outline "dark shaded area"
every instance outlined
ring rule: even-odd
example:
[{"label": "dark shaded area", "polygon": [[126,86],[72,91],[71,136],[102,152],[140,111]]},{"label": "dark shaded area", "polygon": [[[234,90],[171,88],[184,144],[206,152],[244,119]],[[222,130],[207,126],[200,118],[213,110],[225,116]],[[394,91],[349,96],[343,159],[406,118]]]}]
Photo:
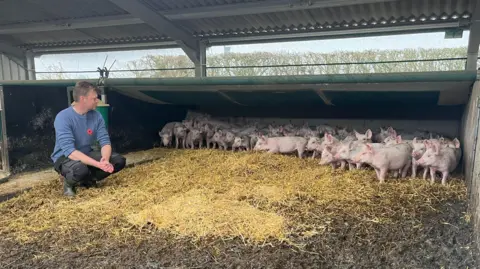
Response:
[{"label": "dark shaded area", "polygon": [[[232,240],[201,240],[196,243],[183,239],[177,239],[170,235],[160,232],[152,232],[147,240],[136,242],[134,238],[122,243],[115,243],[107,238],[103,239],[101,244],[83,251],[55,249],[47,239],[38,244],[20,244],[0,238],[0,248],[4,250],[0,255],[0,267],[5,268],[162,268],[170,267],[193,268],[377,268],[436,268],[477,268],[475,259],[479,253],[471,240],[473,233],[471,225],[464,221],[464,215],[467,205],[462,201],[450,201],[439,208],[437,213],[423,217],[420,223],[412,223],[407,214],[403,221],[390,224],[380,224],[360,222],[348,216],[337,216],[326,234],[316,235],[307,239],[300,239],[305,246],[302,250],[279,243],[258,247],[246,245],[239,238]],[[88,242],[88,238],[76,237],[70,244],[81,245]],[[316,219],[314,210],[310,222],[324,223],[323,219]],[[366,225],[368,232],[359,228]]]},{"label": "dark shaded area", "polygon": [[230,105],[228,106],[199,106],[198,110],[216,117],[258,117],[289,118],[322,119],[342,119],[383,120],[387,119],[402,120],[460,120],[464,111],[464,105],[452,106],[406,105],[382,105],[366,104],[364,105],[342,105],[344,106],[302,105],[251,107]]},{"label": "dark shaded area", "polygon": [[[55,134],[53,124],[56,114],[68,106],[67,92],[65,87],[27,86],[4,86],[5,104],[10,163],[12,173],[24,172],[46,168],[52,165],[50,155],[53,150],[55,141]],[[108,93],[108,102],[111,106],[109,114],[110,124],[109,130],[114,150],[120,153],[131,151],[150,149],[159,143],[158,132],[166,122],[185,119],[187,108],[178,106],[161,106],[140,101],[112,91]]]},{"label": "dark shaded area", "polygon": [[[233,91],[224,95],[214,92],[144,92],[153,97],[180,105],[156,105],[125,96],[114,91],[108,91],[108,102],[110,106],[109,116],[110,126],[109,130],[114,150],[120,153],[148,149],[159,145],[158,131],[168,122],[183,120],[190,109],[210,114],[215,117],[250,117],[354,119],[441,120],[460,120],[465,106],[437,106],[438,92],[327,92],[327,96],[336,106],[328,106],[314,91],[308,90],[269,92],[264,91],[250,92]],[[40,169],[52,166],[50,156],[54,146],[54,132],[53,123],[55,115],[68,105],[66,87],[32,86],[4,86],[8,138],[11,169],[13,173]]]}]

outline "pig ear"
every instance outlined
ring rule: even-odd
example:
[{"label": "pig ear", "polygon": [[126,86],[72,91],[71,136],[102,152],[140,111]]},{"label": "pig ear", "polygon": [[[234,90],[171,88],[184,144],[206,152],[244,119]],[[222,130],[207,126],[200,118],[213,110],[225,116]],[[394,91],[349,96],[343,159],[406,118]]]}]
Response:
[{"label": "pig ear", "polygon": [[455,146],[455,148],[460,148],[460,142],[456,137],[453,141],[453,142]]},{"label": "pig ear", "polygon": [[367,138],[367,139],[371,139],[372,135],[372,133],[371,129],[368,129],[365,134]]},{"label": "pig ear", "polygon": [[332,138],[331,134],[327,133],[325,133],[324,138],[324,140],[328,141],[329,142],[330,142]]},{"label": "pig ear", "polygon": [[434,154],[437,155],[439,155],[440,144],[434,143],[432,143],[432,146],[434,150]]},{"label": "pig ear", "polygon": [[431,144],[431,141],[430,140],[426,140],[426,138],[423,142],[426,148],[429,148]]},{"label": "pig ear", "polygon": [[381,127],[380,128],[380,132],[383,133],[386,131]]},{"label": "pig ear", "polygon": [[401,135],[398,135],[396,138],[396,143],[402,143],[402,139]]},{"label": "pig ear", "polygon": [[418,138],[414,137],[413,142],[414,144],[417,143],[417,139]]},{"label": "pig ear", "polygon": [[397,132],[392,128],[394,127],[389,126],[391,127],[388,127],[387,131],[392,137],[396,137],[397,136]]}]

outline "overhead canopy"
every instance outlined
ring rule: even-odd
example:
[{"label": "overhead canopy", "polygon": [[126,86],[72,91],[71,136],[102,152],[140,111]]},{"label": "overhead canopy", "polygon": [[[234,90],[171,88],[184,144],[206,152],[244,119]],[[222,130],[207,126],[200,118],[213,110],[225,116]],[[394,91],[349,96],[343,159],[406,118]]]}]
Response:
[{"label": "overhead canopy", "polygon": [[[167,78],[115,79],[107,79],[105,86],[110,90],[117,91],[125,95],[147,102],[161,104],[211,106],[266,107],[271,106],[316,106],[320,105],[327,106],[374,105],[416,104],[426,106],[461,105],[467,102],[470,90],[477,77],[477,73],[473,71],[449,71],[447,72],[429,72],[373,74],[314,75],[310,76],[267,76],[245,77]],[[0,81],[0,85],[11,86],[73,86],[77,80],[50,80],[30,81]],[[94,84],[97,80],[88,80]]]},{"label": "overhead canopy", "polygon": [[90,49],[123,49],[143,46],[153,48],[182,46],[188,48],[195,47],[197,41],[204,40],[211,44],[225,44],[257,41],[314,38],[356,34],[387,33],[438,30],[457,28],[468,28],[477,0],[315,0],[188,0],[44,0],[40,1],[17,0],[13,1],[0,1],[0,50],[17,55],[22,49],[29,49],[35,52],[47,52],[70,51]]}]

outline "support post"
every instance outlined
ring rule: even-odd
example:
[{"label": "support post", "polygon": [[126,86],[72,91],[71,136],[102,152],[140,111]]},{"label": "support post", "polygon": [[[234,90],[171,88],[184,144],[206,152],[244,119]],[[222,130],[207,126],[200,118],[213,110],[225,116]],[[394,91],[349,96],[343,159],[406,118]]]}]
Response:
[{"label": "support post", "polygon": [[26,60],[27,72],[27,79],[30,80],[36,80],[35,61],[35,54],[31,51],[27,51],[25,56]]},{"label": "support post", "polygon": [[73,86],[69,86],[68,88],[67,86],[67,101],[68,103],[67,107],[71,106],[73,102],[73,88],[74,88]]},{"label": "support post", "polygon": [[[1,143],[0,141],[1,149],[1,158],[2,170],[6,175],[7,177],[10,172],[9,157],[8,150],[8,146],[6,121],[4,99],[4,95],[3,86],[0,86],[0,110],[1,132]],[[0,178],[1,182],[2,178]]]},{"label": "support post", "polygon": [[470,28],[470,32],[467,53],[466,70],[477,70],[477,62],[479,54],[480,36],[480,0],[477,0],[476,7],[472,17]]},{"label": "support post", "polygon": [[194,60],[195,68],[195,77],[205,77],[207,76],[206,71],[206,51],[207,47],[205,42],[200,41],[199,44],[197,54],[196,52],[197,56],[196,63]]}]

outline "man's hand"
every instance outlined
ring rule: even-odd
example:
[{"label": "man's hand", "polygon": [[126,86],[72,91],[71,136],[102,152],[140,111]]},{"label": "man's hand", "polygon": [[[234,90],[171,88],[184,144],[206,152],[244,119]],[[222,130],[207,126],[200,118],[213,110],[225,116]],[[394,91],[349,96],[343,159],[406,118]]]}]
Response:
[{"label": "man's hand", "polygon": [[114,169],[113,165],[109,162],[109,160],[104,157],[102,157],[99,163],[99,168],[106,172],[111,173],[112,173]]},{"label": "man's hand", "polygon": [[72,154],[68,156],[70,159],[74,160],[78,160],[87,165],[93,166],[98,168],[106,172],[111,173],[112,173],[114,169],[112,164],[110,164],[108,160],[104,160],[104,158],[102,158],[100,162],[96,161],[95,159],[91,158],[88,156],[77,150],[75,150]]}]

